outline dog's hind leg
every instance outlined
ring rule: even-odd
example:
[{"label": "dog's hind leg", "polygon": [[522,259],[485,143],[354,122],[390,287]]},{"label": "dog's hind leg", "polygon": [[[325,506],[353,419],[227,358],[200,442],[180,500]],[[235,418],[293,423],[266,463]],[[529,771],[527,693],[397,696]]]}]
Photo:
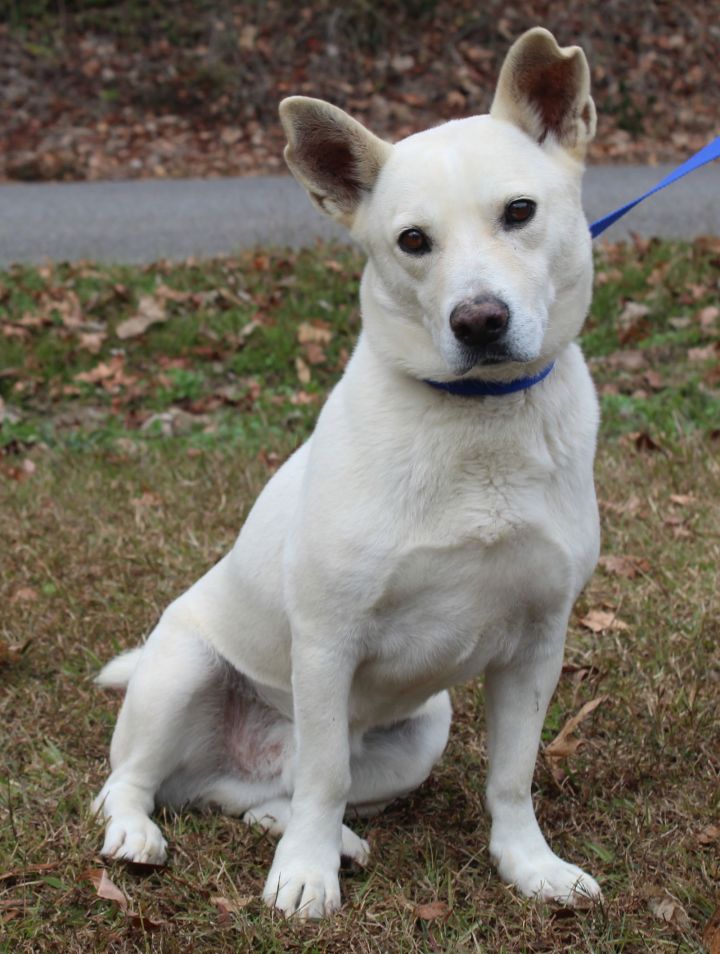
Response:
[{"label": "dog's hind leg", "polygon": [[187,616],[172,605],[165,613],[143,648],[141,656],[131,676],[113,737],[110,756],[112,773],[92,806],[108,820],[102,855],[145,863],[162,863],[166,854],[166,844],[160,830],[150,818],[159,786],[178,768],[189,751],[198,749],[203,736],[212,732],[205,700],[212,695],[212,687],[222,676],[223,663],[200,637]]},{"label": "dog's hind leg", "polygon": [[351,756],[351,788],[348,799],[348,809],[361,817],[368,817],[380,811],[393,800],[407,794],[416,788],[427,778],[446,747],[452,714],[448,692],[444,691],[429,699],[410,717],[390,726],[372,729],[365,733],[353,749]]}]

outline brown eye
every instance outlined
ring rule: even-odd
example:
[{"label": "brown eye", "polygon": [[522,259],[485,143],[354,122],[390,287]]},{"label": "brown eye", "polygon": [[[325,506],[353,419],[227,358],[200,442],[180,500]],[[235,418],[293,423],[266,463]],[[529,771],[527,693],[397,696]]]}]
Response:
[{"label": "brown eye", "polygon": [[430,251],[431,247],[430,241],[428,237],[422,230],[415,228],[411,228],[403,231],[398,238],[398,245],[404,252],[414,255],[423,255]]},{"label": "brown eye", "polygon": [[528,222],[533,218],[536,208],[536,203],[528,199],[518,199],[508,203],[505,208],[504,215],[504,224],[508,227],[520,226]]}]

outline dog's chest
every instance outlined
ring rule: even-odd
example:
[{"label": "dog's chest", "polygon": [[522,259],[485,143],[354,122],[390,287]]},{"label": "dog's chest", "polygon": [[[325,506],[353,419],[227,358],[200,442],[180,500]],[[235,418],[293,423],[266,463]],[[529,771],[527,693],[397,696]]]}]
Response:
[{"label": "dog's chest", "polygon": [[505,661],[534,642],[548,638],[548,620],[568,606],[577,593],[579,575],[585,575],[596,546],[595,539],[583,540],[584,527],[572,527],[572,509],[564,514],[547,482],[513,473],[466,466],[460,475],[455,474],[451,493],[439,494],[436,507],[427,508],[401,546],[387,552],[382,565],[375,566],[376,584],[366,630],[368,656],[358,673],[364,692],[381,694],[397,692],[426,694],[467,679],[496,661]]}]

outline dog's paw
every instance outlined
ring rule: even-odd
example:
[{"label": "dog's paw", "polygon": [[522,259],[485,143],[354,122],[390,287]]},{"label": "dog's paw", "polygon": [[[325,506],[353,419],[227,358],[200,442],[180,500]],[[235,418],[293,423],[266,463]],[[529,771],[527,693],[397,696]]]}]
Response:
[{"label": "dog's paw", "polygon": [[322,853],[310,853],[311,861],[293,857],[294,851],[285,849],[282,840],[279,845],[263,891],[263,899],[267,905],[281,911],[287,916],[293,915],[302,919],[316,919],[335,913],[340,907],[341,903],[338,873],[340,857],[322,859]]},{"label": "dog's paw", "polygon": [[167,855],[167,846],[158,826],[146,816],[137,814],[123,818],[112,819],[107,827],[104,844],[101,850],[102,855],[110,858],[144,864],[163,864]]},{"label": "dog's paw", "polygon": [[528,897],[534,897],[544,900],[555,900],[571,906],[584,902],[599,900],[602,896],[601,890],[595,879],[576,866],[565,862],[549,850],[540,857],[513,855],[502,857],[498,864],[498,873],[503,880],[516,886],[521,893]]}]

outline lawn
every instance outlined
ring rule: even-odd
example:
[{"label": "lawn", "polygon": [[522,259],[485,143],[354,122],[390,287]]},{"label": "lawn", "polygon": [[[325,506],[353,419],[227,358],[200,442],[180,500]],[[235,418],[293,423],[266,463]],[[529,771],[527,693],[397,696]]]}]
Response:
[{"label": "lawn", "polygon": [[534,794],[540,821],[554,848],[599,877],[605,903],[581,912],[525,901],[495,878],[487,854],[488,823],[481,804],[485,761],[481,684],[454,691],[455,722],[447,754],[420,790],[356,829],[369,838],[374,856],[367,871],[348,868],[343,877],[344,907],[339,916],[312,926],[285,920],[263,908],[258,896],[273,852],[272,840],[230,818],[186,812],[161,817],[172,848],[167,868],[140,869],[100,859],[101,827],[89,814],[90,799],[102,783],[119,698],[91,684],[101,662],[145,636],[166,604],[226,551],[264,481],[310,431],[323,397],[340,373],[358,331],[357,284],[362,262],[348,250],[323,246],[301,253],[266,251],[210,262],[114,269],[89,263],[10,270],[0,275],[0,600],[0,719],[0,952],[338,952],[681,952],[720,951],[720,897],[720,611],[720,377],[719,240],[689,244],[649,242],[599,247],[594,307],[582,339],[604,407],[596,471],[603,526],[603,559],[572,615],[564,673],[545,725],[546,746],[579,714],[574,733],[538,757]]}]

